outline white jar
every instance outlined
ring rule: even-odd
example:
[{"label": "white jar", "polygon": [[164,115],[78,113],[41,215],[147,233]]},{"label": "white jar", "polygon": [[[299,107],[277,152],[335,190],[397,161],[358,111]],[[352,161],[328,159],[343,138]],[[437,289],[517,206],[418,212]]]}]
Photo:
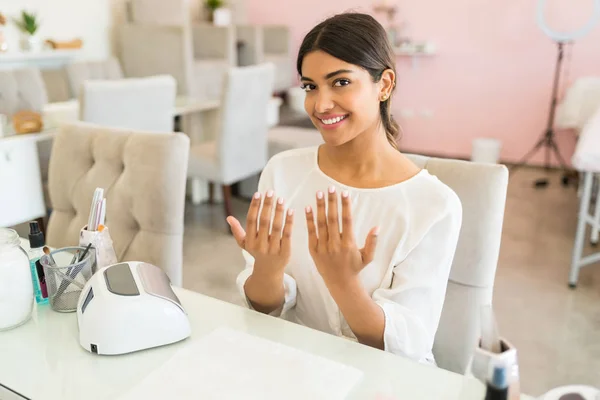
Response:
[{"label": "white jar", "polygon": [[10,229],[0,228],[0,331],[10,329],[18,326],[26,322],[30,318],[32,313],[34,300],[32,279],[29,261],[27,254],[20,246],[20,242],[19,237],[16,231]]}]

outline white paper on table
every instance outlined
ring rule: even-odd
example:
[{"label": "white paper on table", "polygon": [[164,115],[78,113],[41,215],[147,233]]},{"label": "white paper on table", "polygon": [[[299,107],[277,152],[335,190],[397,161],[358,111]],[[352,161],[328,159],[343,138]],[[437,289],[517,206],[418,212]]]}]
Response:
[{"label": "white paper on table", "polygon": [[119,399],[124,400],[175,399],[181,400],[194,399],[258,399],[263,400],[300,399],[322,399],[333,400],[346,398],[352,389],[362,378],[362,371],[288,346],[227,328],[219,328],[197,342],[178,351],[170,360],[147,376],[142,382]]}]

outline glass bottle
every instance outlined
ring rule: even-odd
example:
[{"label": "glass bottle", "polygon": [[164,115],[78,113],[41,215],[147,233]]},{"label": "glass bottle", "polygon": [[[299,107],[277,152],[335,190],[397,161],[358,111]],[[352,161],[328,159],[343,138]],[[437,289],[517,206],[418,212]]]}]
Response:
[{"label": "glass bottle", "polygon": [[17,232],[11,229],[0,228],[0,331],[14,328],[28,321],[32,314],[34,297],[33,292],[33,288],[30,270],[30,265],[27,253],[20,246],[20,240]]}]

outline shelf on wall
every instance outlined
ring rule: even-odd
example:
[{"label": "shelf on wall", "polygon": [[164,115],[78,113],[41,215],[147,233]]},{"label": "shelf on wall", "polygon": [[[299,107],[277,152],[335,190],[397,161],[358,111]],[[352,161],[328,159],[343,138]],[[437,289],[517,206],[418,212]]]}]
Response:
[{"label": "shelf on wall", "polygon": [[426,43],[421,43],[416,45],[408,45],[398,46],[394,48],[394,51],[397,56],[432,56],[436,54],[436,49],[432,44]]},{"label": "shelf on wall", "polygon": [[418,58],[423,57],[430,57],[436,55],[436,48],[432,44],[428,43],[420,43],[416,45],[406,45],[393,48],[396,56],[401,57],[411,57],[412,59],[413,68],[417,69],[418,65]]}]

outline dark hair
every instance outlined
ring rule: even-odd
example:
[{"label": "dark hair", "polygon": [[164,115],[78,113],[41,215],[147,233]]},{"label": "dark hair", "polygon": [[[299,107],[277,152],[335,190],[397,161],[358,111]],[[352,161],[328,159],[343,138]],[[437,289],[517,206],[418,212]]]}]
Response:
[{"label": "dark hair", "polygon": [[[318,50],[324,51],[334,57],[351,64],[359,66],[368,71],[374,82],[379,82],[384,71],[388,69],[396,71],[394,53],[387,36],[385,29],[371,15],[351,12],[336,15],[327,19],[316,26],[306,35],[300,47],[297,60],[297,71],[302,76],[302,65],[304,57],[309,53]],[[391,96],[384,101],[380,102],[380,114],[387,138],[391,145],[397,148],[397,141],[400,129],[398,124],[391,115]]]}]

